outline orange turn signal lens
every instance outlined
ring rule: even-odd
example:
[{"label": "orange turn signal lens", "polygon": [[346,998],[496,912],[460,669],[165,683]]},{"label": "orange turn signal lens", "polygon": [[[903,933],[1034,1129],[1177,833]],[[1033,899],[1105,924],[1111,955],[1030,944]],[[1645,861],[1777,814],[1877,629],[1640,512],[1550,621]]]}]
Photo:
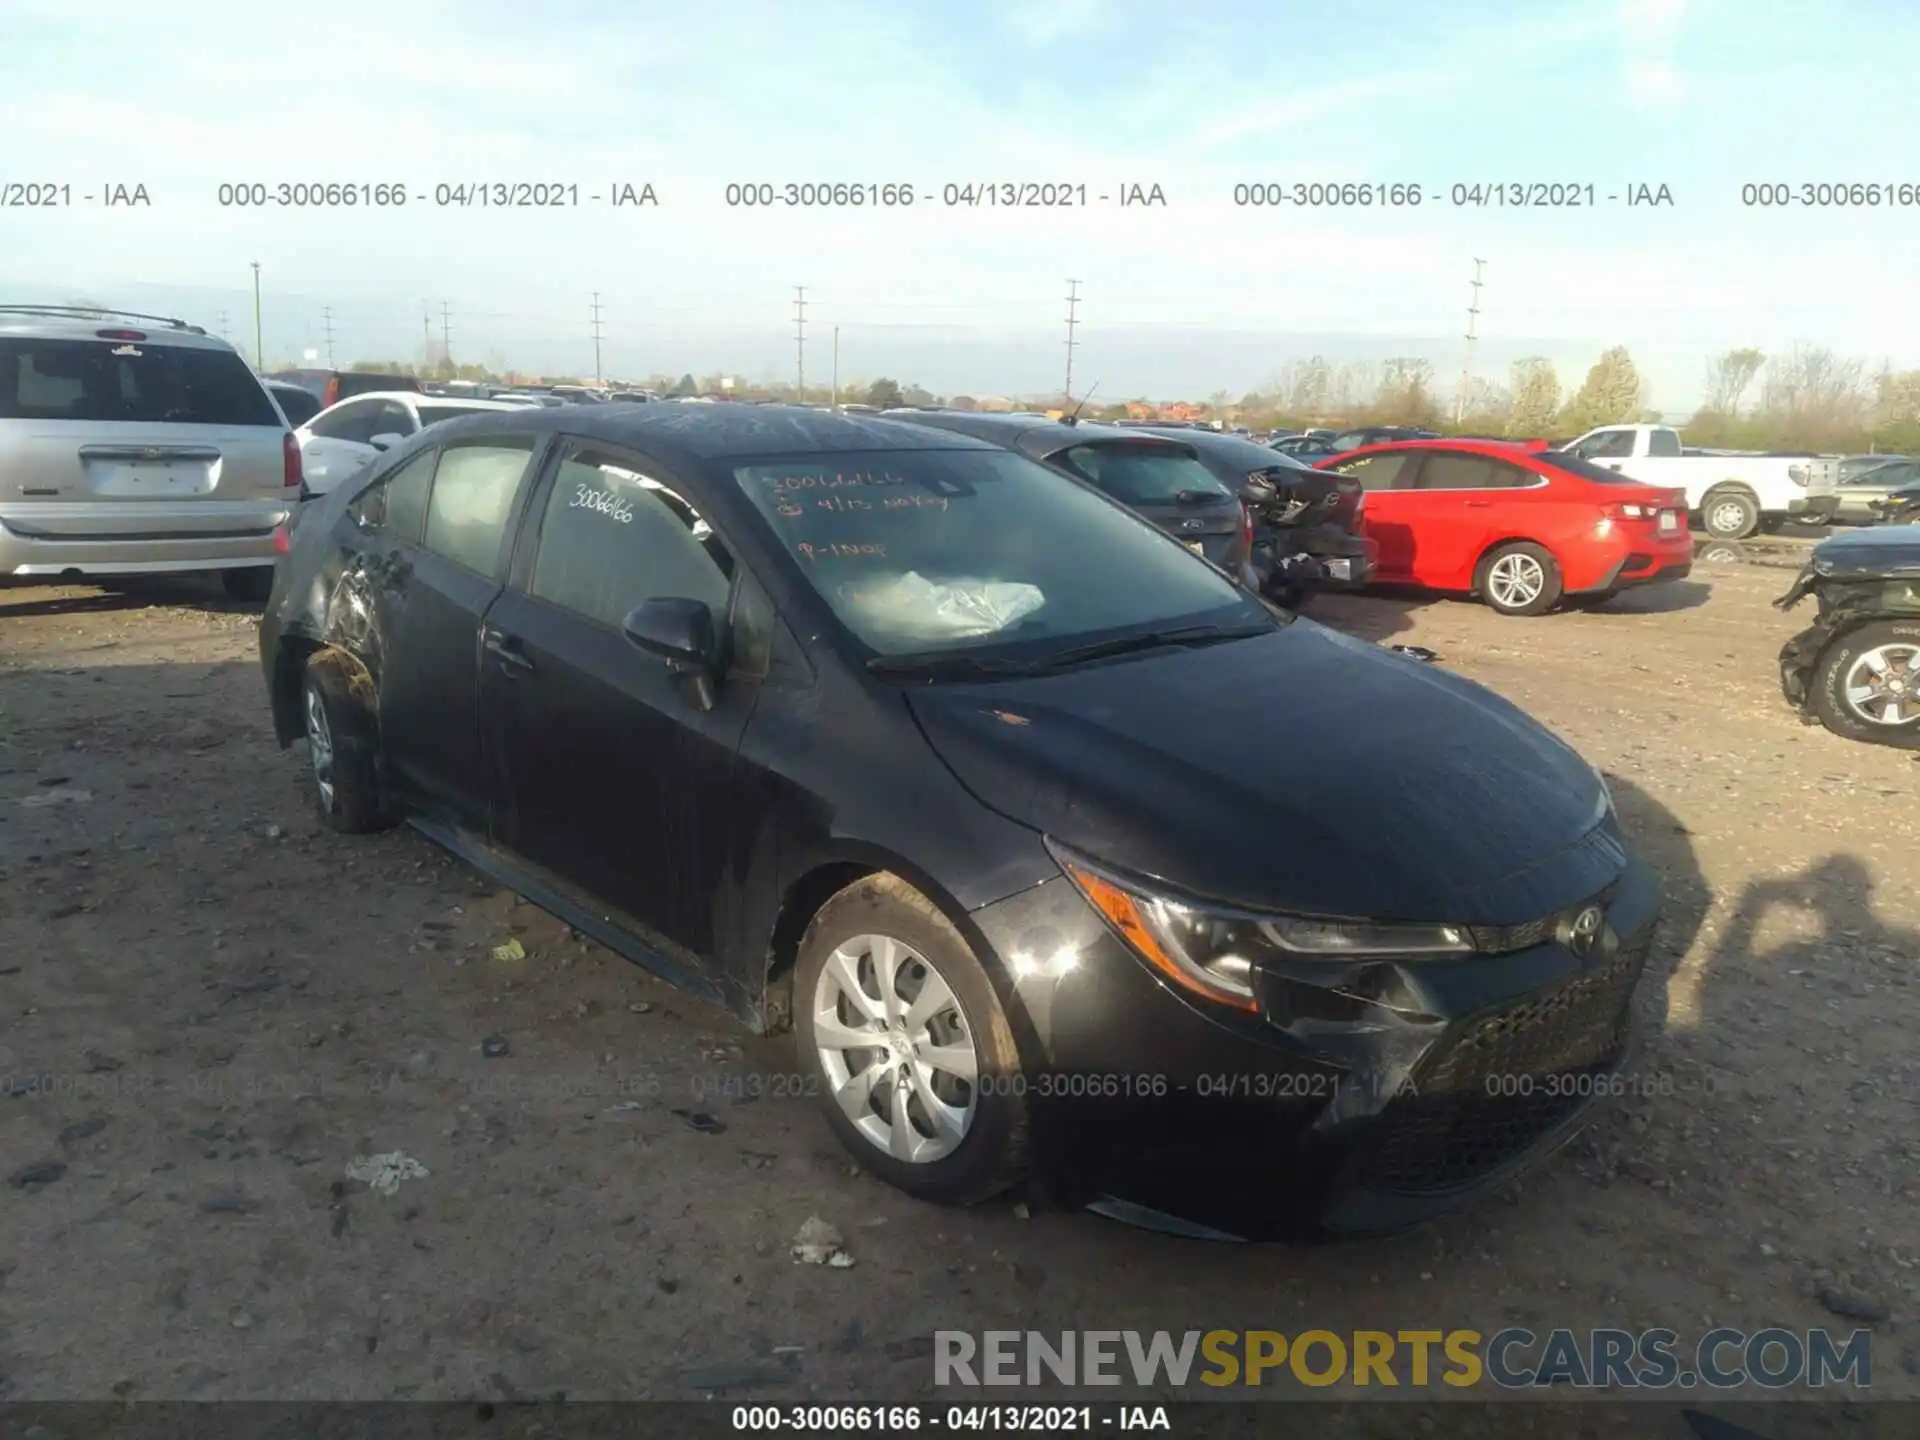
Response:
[{"label": "orange turn signal lens", "polygon": [[1250,995],[1208,982],[1192,965],[1173,955],[1157,936],[1143,913],[1136,897],[1114,883],[1070,861],[1061,860],[1065,872],[1116,932],[1164,977],[1185,990],[1210,1001],[1250,1013],[1258,1013],[1258,1002]]}]

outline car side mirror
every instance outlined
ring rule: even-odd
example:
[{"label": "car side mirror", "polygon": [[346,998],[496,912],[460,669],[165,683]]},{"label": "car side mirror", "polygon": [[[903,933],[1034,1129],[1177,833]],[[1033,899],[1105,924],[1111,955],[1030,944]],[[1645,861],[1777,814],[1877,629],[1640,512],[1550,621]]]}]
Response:
[{"label": "car side mirror", "polygon": [[644,652],[665,662],[672,673],[690,677],[701,709],[714,707],[717,672],[717,636],[712,608],[704,601],[682,597],[657,597],[638,604],[626,617],[622,628],[629,642]]},{"label": "car side mirror", "polygon": [[371,436],[368,443],[375,449],[383,452],[402,443],[405,437],[397,433],[389,432],[385,432]]}]

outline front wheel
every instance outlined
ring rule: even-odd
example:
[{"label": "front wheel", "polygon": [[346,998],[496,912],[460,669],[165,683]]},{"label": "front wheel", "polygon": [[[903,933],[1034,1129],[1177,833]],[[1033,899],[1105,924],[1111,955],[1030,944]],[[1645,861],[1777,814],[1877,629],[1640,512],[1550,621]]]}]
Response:
[{"label": "front wheel", "polygon": [[824,904],[801,939],[794,978],[795,1035],[800,1065],[818,1084],[828,1120],[845,1147],[876,1176],[918,1198],[945,1205],[977,1204],[1013,1186],[1024,1176],[1028,1125],[1022,1073],[1011,1031],[991,981],[963,937],[929,900],[897,877],[877,874],[855,883]]},{"label": "front wheel", "polygon": [[1530,617],[1545,613],[1558,603],[1563,593],[1563,576],[1551,553],[1533,542],[1516,542],[1496,547],[1483,558],[1475,589],[1490,607],[1505,615]]},{"label": "front wheel", "polygon": [[1742,540],[1757,532],[1761,527],[1762,513],[1755,497],[1742,489],[1722,489],[1708,494],[1701,505],[1702,522],[1706,532],[1717,539],[1735,541]]},{"label": "front wheel", "polygon": [[371,709],[370,689],[361,672],[340,651],[320,651],[307,662],[302,677],[302,712],[316,805],[323,824],[341,833],[362,833],[389,828],[398,821],[380,784],[378,734]]},{"label": "front wheel", "polygon": [[1893,620],[1868,623],[1833,640],[1821,660],[1811,691],[1812,708],[1825,727],[1842,737],[1865,742],[1920,748],[1920,621]]}]

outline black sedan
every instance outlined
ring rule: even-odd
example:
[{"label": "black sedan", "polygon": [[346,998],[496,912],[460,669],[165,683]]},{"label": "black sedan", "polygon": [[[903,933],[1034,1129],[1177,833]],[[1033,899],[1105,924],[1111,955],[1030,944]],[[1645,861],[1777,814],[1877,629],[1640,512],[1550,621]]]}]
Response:
[{"label": "black sedan", "polygon": [[1479,685],[1268,607],[1097,488],[1004,449],[932,427],[782,407],[620,406],[496,412],[430,427],[324,498],[291,538],[260,626],[260,656],[280,744],[306,740],[319,815],[341,832],[406,822],[589,935],[766,1033],[792,1031],[795,1064],[846,1147],[879,1177],[931,1202],[976,1202],[1028,1179],[1057,1203],[1125,1205],[1238,1236],[1391,1230],[1457,1206],[1565,1140],[1619,1063],[1659,901],[1654,877],[1629,855],[1601,776],[1549,731]]},{"label": "black sedan", "polygon": [[1258,579],[1248,568],[1253,539],[1250,513],[1239,500],[1240,485],[1221,483],[1199,460],[1185,430],[1176,439],[1135,428],[1055,422],[1045,417],[955,411],[904,409],[885,412],[888,417],[939,428],[1009,448],[1094,485],[1165,529],[1241,583],[1257,589]]}]

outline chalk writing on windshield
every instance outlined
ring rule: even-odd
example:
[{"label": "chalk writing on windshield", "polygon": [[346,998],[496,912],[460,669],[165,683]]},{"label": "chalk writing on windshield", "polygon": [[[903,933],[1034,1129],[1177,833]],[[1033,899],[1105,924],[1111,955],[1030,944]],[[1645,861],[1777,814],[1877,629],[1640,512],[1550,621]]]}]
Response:
[{"label": "chalk writing on windshield", "polygon": [[870,557],[885,558],[887,552],[885,544],[863,543],[830,543],[818,545],[806,542],[795,544],[795,551],[804,559],[811,561],[829,558],[859,558]]},{"label": "chalk writing on windshield", "polygon": [[783,493],[774,500],[775,513],[785,518],[798,519],[816,510],[838,513],[901,513],[914,510],[946,511],[950,503],[949,498],[920,494],[888,495],[876,501],[858,497],[832,494],[818,496],[805,500]]},{"label": "chalk writing on windshield", "polygon": [[771,477],[773,492],[777,494],[808,490],[820,490],[853,487],[898,487],[910,483],[907,477],[880,472],[836,472],[832,474],[807,474]]}]

